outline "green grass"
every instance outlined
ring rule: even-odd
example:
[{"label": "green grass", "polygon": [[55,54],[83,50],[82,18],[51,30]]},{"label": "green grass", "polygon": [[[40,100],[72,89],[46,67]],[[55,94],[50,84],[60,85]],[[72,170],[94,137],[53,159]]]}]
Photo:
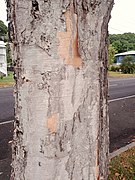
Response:
[{"label": "green grass", "polygon": [[135,180],[135,148],[133,148],[129,150],[114,158],[110,161],[109,176],[108,180]]},{"label": "green grass", "polygon": [[124,74],[120,72],[116,72],[110,71],[108,73],[109,77],[119,77],[124,78],[125,77],[126,78],[131,77],[135,77],[135,74]]},{"label": "green grass", "polygon": [[0,87],[4,87],[13,86],[14,83],[13,72],[8,72],[8,76],[6,77],[1,78],[3,79],[0,78]]}]

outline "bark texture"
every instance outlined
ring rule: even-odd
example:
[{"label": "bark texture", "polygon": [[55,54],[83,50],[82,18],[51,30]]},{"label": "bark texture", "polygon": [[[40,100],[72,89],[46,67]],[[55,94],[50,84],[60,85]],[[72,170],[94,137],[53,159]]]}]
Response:
[{"label": "bark texture", "polygon": [[16,119],[14,129],[12,173],[11,179],[18,180],[106,180],[108,172],[108,150],[109,144],[108,137],[108,117],[107,96],[108,92],[107,81],[107,43],[108,23],[113,4],[113,0],[8,0],[8,15],[10,19],[10,38],[13,45],[16,85],[14,91],[16,100],[15,111]]}]

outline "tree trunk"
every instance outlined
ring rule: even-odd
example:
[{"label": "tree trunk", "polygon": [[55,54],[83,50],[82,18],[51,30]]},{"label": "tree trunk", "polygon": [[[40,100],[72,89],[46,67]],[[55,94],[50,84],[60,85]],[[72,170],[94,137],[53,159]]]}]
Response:
[{"label": "tree trunk", "polygon": [[108,149],[109,143],[108,138],[108,115],[107,96],[108,92],[107,77],[107,47],[108,23],[113,4],[113,0],[31,0],[10,0],[8,3],[8,15],[10,19],[10,38],[13,43],[14,62],[16,83],[15,90],[15,125],[13,145],[13,158],[11,179],[18,180],[96,180],[101,179],[106,180],[108,172]]}]

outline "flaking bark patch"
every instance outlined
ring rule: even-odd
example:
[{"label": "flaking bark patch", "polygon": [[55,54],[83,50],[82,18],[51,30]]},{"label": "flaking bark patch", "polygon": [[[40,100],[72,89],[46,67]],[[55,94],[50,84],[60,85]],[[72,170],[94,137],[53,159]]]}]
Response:
[{"label": "flaking bark patch", "polygon": [[67,11],[65,14],[66,22],[66,32],[58,32],[57,36],[59,40],[59,45],[58,50],[59,54],[63,59],[66,65],[72,65],[74,67],[78,68],[82,66],[82,60],[79,54],[78,49],[78,40],[77,23],[77,18],[76,14],[72,14],[72,12],[71,11]]},{"label": "flaking bark patch", "polygon": [[47,127],[51,133],[55,133],[57,130],[58,116],[58,114],[55,114],[50,117],[49,118],[47,121]]}]

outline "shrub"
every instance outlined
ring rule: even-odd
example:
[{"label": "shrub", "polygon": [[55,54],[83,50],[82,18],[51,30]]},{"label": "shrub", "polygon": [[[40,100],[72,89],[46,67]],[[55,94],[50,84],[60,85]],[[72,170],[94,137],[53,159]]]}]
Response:
[{"label": "shrub", "polygon": [[110,71],[119,72],[120,70],[120,66],[111,66],[110,69]]},{"label": "shrub", "polygon": [[135,72],[135,61],[134,57],[130,56],[126,56],[122,61],[120,67],[121,71],[125,74],[134,74]]}]

